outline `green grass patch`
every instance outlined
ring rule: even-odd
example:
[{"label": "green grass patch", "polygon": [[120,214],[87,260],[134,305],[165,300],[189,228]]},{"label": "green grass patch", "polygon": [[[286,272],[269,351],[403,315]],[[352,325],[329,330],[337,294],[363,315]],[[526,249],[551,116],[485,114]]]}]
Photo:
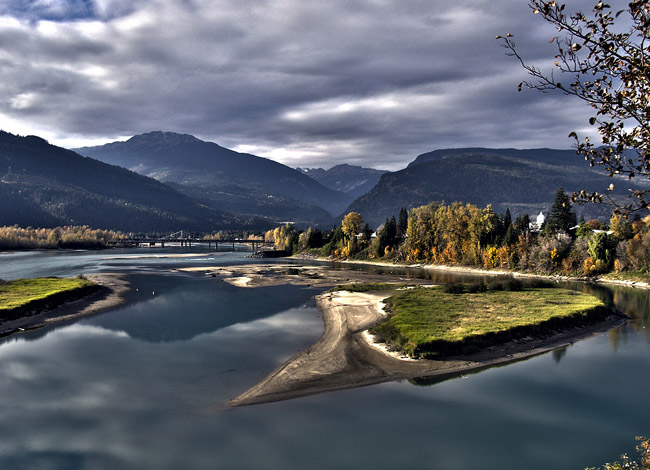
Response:
[{"label": "green grass patch", "polygon": [[610,311],[600,300],[587,294],[560,288],[533,288],[516,291],[491,290],[473,293],[448,293],[442,288],[416,288],[393,295],[388,301],[389,317],[370,330],[392,346],[411,356],[433,357],[474,352],[480,348],[526,336],[548,334],[553,330],[602,319]]},{"label": "green grass patch", "polygon": [[28,310],[39,309],[56,306],[70,299],[85,295],[98,289],[98,285],[86,279],[79,277],[75,278],[46,278],[22,279],[6,282],[0,282],[0,318],[6,319],[17,316]]}]

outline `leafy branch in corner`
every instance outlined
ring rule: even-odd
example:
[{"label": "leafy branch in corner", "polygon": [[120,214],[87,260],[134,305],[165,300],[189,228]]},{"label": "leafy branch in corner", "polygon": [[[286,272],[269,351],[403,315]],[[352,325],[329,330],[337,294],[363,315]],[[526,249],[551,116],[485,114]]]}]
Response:
[{"label": "leafy branch in corner", "polygon": [[[599,1],[588,16],[580,12],[568,14],[564,5],[553,1],[532,0],[529,5],[533,12],[555,27],[558,34],[549,39],[557,48],[553,68],[548,74],[526,62],[518,50],[511,34],[497,37],[508,51],[507,55],[515,57],[534,80],[519,83],[518,89],[525,87],[543,92],[558,91],[586,102],[595,112],[589,120],[589,125],[596,126],[601,138],[601,143],[591,142],[588,136],[581,140],[576,132],[570,132],[569,137],[575,139],[578,153],[592,166],[601,166],[610,177],[618,177],[650,179],[650,1],[631,1],[626,9],[614,11],[610,5]],[[581,191],[573,194],[573,200],[579,202],[607,202],[615,206],[615,212],[627,215],[631,212],[650,208],[650,189],[630,189],[630,199],[625,204],[614,200],[609,193],[615,188],[612,182],[604,193]]]}]

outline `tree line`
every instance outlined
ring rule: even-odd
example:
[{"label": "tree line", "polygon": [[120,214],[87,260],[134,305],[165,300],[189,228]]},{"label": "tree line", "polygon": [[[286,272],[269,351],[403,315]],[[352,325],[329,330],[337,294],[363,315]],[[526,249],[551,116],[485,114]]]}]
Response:
[{"label": "tree line", "polygon": [[299,231],[289,224],[267,232],[264,237],[278,248],[296,253],[304,252],[316,255],[345,259],[374,259],[383,261],[495,268],[545,274],[592,276],[615,271],[647,274],[650,269],[650,216],[642,219],[637,216],[631,221],[616,213],[606,222],[595,220],[577,220],[569,195],[561,188],[556,192],[553,204],[543,225],[539,228],[526,214],[513,219],[508,209],[504,214],[496,214],[489,205],[483,209],[471,204],[453,203],[449,205],[436,202],[406,211],[402,209],[397,217],[391,216],[374,232],[357,212],[346,214],[339,226],[327,231],[311,228],[305,231]]},{"label": "tree line", "polygon": [[68,226],[52,228],[34,228],[30,227],[24,228],[15,225],[0,227],[0,250],[31,249],[38,248],[43,249],[66,248],[101,248],[106,247],[111,243],[117,242],[128,237],[123,233],[110,230],[93,229],[87,226]]}]

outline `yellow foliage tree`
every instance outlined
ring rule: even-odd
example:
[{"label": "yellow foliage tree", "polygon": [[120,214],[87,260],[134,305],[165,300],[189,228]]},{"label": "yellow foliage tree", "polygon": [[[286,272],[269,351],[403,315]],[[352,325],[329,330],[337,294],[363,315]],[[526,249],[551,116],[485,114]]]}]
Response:
[{"label": "yellow foliage tree", "polygon": [[359,213],[355,212],[349,212],[343,219],[341,224],[341,228],[346,237],[349,239],[355,236],[360,233],[363,229],[364,225],[364,221],[362,217]]}]

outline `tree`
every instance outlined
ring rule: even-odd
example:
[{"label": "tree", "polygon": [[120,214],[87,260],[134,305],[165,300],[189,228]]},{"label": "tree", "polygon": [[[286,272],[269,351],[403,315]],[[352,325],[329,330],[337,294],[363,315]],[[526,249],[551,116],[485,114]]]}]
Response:
[{"label": "tree", "polygon": [[614,240],[605,232],[600,232],[592,235],[588,243],[588,253],[594,262],[598,272],[606,272],[610,270],[614,264],[616,244]]},{"label": "tree", "polygon": [[555,234],[559,232],[569,233],[571,228],[577,225],[577,218],[575,213],[572,208],[569,196],[564,192],[563,188],[559,188],[556,192],[551,210],[547,219],[546,220],[545,231],[548,233]]},{"label": "tree", "polygon": [[375,245],[375,255],[379,257],[383,256],[386,252],[386,248],[391,249],[397,244],[397,226],[394,214],[390,219],[387,218],[382,228],[378,232],[377,237],[377,241]]},{"label": "tree", "polygon": [[[558,48],[553,70],[548,74],[525,62],[517,49],[511,34],[497,37],[509,51],[508,55],[514,56],[535,80],[519,83],[519,91],[524,86],[544,92],[555,90],[576,97],[590,105],[595,111],[588,124],[596,126],[601,138],[601,143],[592,143],[587,136],[581,141],[575,131],[568,135],[576,140],[577,150],[590,164],[602,166],[609,176],[622,175],[630,179],[637,177],[650,180],[650,1],[632,0],[625,10],[613,11],[610,5],[599,0],[588,17],[581,12],[565,14],[565,5],[553,1],[531,0],[529,5],[533,11],[556,28],[558,35],[551,38]],[[613,182],[604,194],[580,192],[573,195],[573,199],[580,201],[603,202],[604,198],[615,207],[616,213],[627,215],[632,211],[650,208],[650,189],[631,190],[631,200],[626,203],[615,202],[608,192],[614,189]],[[571,76],[569,81],[561,81],[560,76]]]},{"label": "tree", "polygon": [[307,232],[306,246],[309,248],[321,248],[324,244],[324,239],[323,232],[319,229],[313,229],[310,227]]},{"label": "tree", "polygon": [[348,239],[353,237],[361,232],[364,226],[364,222],[362,217],[359,213],[355,212],[349,212],[343,219],[341,225],[341,229]]},{"label": "tree", "polygon": [[401,208],[399,213],[397,225],[397,236],[403,239],[406,234],[408,226],[408,212],[405,208]]},{"label": "tree", "polygon": [[525,215],[518,216],[516,220],[514,225],[515,229],[515,236],[525,235],[530,232],[530,222],[531,224],[530,218],[528,214],[523,214]]},{"label": "tree", "polygon": [[610,218],[610,230],[612,233],[614,238],[619,241],[624,240],[630,239],[634,236],[632,224],[627,220],[619,215],[615,214]]}]

